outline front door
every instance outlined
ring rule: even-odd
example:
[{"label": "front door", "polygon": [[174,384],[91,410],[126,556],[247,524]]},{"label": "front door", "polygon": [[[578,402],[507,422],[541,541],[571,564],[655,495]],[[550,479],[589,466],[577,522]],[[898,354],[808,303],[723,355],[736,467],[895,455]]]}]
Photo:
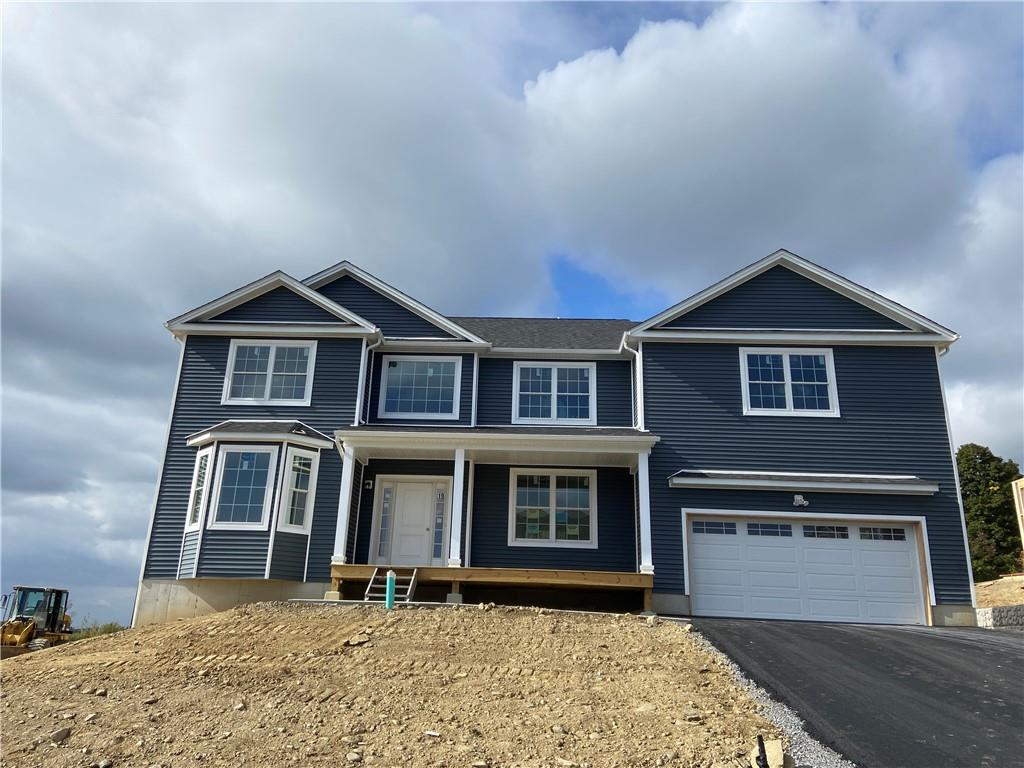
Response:
[{"label": "front door", "polygon": [[443,565],[445,557],[450,479],[437,477],[378,477],[375,559],[374,563],[408,566]]}]

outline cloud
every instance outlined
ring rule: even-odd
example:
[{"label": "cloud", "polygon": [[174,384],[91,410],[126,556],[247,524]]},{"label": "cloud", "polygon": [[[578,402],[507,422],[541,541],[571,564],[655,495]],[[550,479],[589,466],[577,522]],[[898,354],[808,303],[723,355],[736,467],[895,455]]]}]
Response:
[{"label": "cloud", "polygon": [[87,614],[126,618],[148,519],[177,352],[161,321],[279,267],[300,278],[348,258],[447,313],[535,314],[557,311],[574,293],[557,283],[585,274],[621,293],[623,313],[658,293],[681,298],[779,246],[788,248],[901,300],[964,334],[944,363],[956,438],[1019,452],[1021,368],[1020,6],[700,6],[693,20],[663,20],[674,7],[309,5],[22,5],[5,9],[3,293],[3,579],[73,584]]}]

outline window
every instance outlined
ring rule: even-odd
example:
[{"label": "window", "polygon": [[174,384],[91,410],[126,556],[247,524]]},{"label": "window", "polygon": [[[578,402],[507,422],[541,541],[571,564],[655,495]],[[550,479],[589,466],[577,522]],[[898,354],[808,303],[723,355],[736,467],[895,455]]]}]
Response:
[{"label": "window", "polygon": [[186,530],[194,530],[199,528],[203,510],[206,500],[206,489],[208,485],[208,477],[212,455],[212,448],[204,448],[198,452],[188,502],[187,511]]},{"label": "window", "polygon": [[832,353],[831,349],[778,349],[749,347],[740,349],[743,413],[749,415],[839,416],[839,409]]},{"label": "window", "polygon": [[253,404],[308,405],[311,398],[316,341],[255,341],[232,339],[230,348],[222,404]]},{"label": "window", "polygon": [[217,481],[215,493],[216,506],[208,527],[219,528],[265,530],[268,522],[271,497],[278,451],[277,447],[234,445],[222,445],[218,456]]},{"label": "window", "polygon": [[748,536],[792,537],[792,528],[790,524],[776,523],[747,523],[747,532]]},{"label": "window", "polygon": [[597,548],[596,472],[592,470],[573,470],[513,469],[510,474],[510,511],[508,544],[516,546],[545,546]]},{"label": "window", "polygon": [[848,527],[844,526],[812,525],[803,525],[803,535],[808,538],[831,539],[849,539]]},{"label": "window", "polygon": [[692,531],[696,534],[711,534],[734,535],[737,533],[736,522],[711,521],[695,520],[692,523]]},{"label": "window", "polygon": [[285,469],[278,526],[279,530],[302,533],[308,533],[311,526],[319,459],[318,452],[289,447],[286,454]]},{"label": "window", "polygon": [[516,362],[514,366],[512,423],[534,423],[596,425],[596,364],[591,362],[585,363],[559,363],[555,364]]},{"label": "window", "polygon": [[459,415],[462,358],[457,356],[441,357],[391,356],[383,356],[378,416],[391,418],[414,417],[421,419],[457,419]]},{"label": "window", "polygon": [[860,527],[859,531],[860,539],[865,540],[898,541],[906,541],[905,529],[901,528],[877,527]]}]

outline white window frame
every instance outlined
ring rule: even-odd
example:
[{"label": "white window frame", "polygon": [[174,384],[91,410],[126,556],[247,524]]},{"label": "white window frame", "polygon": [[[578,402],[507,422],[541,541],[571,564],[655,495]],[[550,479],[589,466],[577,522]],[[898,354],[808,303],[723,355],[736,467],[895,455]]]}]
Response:
[{"label": "white window frame", "polygon": [[[221,405],[264,405],[309,406],[311,401],[317,344],[316,340],[305,340],[232,338],[230,344],[221,401]],[[271,346],[271,354],[268,363],[267,378],[263,398],[231,398],[230,393],[237,348],[241,346]],[[272,381],[276,350],[281,347],[309,347],[309,360],[307,368],[305,390],[303,399],[270,399],[269,394]]]},{"label": "white window frame", "polygon": [[[591,549],[598,549],[597,470],[583,469],[517,468],[510,468],[509,492],[508,530],[507,543],[509,547],[525,547]],[[590,539],[586,541],[572,541],[555,539],[556,494],[556,479],[560,476],[581,476],[589,478],[591,524],[590,529]],[[517,478],[522,475],[545,475],[550,478],[549,499],[550,534],[551,538],[546,540],[530,539],[518,539],[515,535],[516,497]]]},{"label": "white window frame", "polygon": [[[752,415],[815,417],[840,417],[840,411],[832,348],[776,347],[739,347],[743,415]],[[793,408],[792,383],[790,369],[790,355],[824,355],[828,379],[827,386],[830,406],[830,410],[798,410]],[[784,387],[786,402],[786,409],[752,408],[750,404],[749,373],[747,358],[749,354],[783,355]]]},{"label": "white window frame", "polygon": [[[458,355],[441,356],[435,355],[383,355],[381,365],[378,393],[378,418],[385,419],[426,420],[456,420],[460,419],[461,403],[462,357]],[[447,413],[390,412],[386,411],[386,403],[388,364],[392,360],[399,361],[456,362],[452,411]]]},{"label": "white window frame", "polygon": [[[218,447],[216,479],[213,487],[207,525],[208,530],[244,530],[267,531],[274,499],[279,449],[278,445],[222,444]],[[259,523],[221,522],[217,520],[217,514],[226,454],[230,452],[243,452],[268,453],[270,457],[266,488],[264,494],[262,515]]]},{"label": "white window frame", "polygon": [[[558,426],[597,426],[597,379],[596,362],[558,362],[536,361],[515,361],[513,374],[511,424],[540,424]],[[577,419],[557,418],[557,372],[558,368],[587,368],[590,372],[590,388],[588,404],[589,419]],[[550,415],[546,417],[520,417],[519,412],[519,399],[520,377],[522,368],[550,368],[552,386],[550,408]]]},{"label": "white window frame", "polygon": [[[201,529],[207,504],[210,497],[210,489],[213,484],[212,468],[213,460],[213,445],[201,449],[197,452],[193,470],[193,474],[186,509],[185,532],[197,531]],[[207,462],[205,479],[196,520],[194,522],[190,521],[191,512],[195,499],[199,467],[201,460],[205,455]]]},{"label": "white window frame", "polygon": [[[278,503],[278,531],[310,535],[312,519],[315,503],[320,452],[291,446],[287,446],[285,454],[285,460],[282,470]],[[309,486],[303,518],[303,524],[299,526],[289,523],[287,519],[290,506],[290,499],[293,489],[290,483],[293,460],[296,456],[311,459]]]}]

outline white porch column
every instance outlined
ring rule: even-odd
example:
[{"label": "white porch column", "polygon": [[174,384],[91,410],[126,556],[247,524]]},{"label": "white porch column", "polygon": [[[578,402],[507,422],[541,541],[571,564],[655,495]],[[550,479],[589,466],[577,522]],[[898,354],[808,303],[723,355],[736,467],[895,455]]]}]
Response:
[{"label": "white porch column", "polygon": [[343,445],[341,452],[343,462],[336,531],[333,554],[331,560],[331,564],[346,564],[346,556],[349,520],[350,516],[355,462],[353,449],[349,446]]},{"label": "white porch column", "polygon": [[650,494],[648,461],[650,452],[640,452],[638,456],[639,521],[640,527],[640,561],[639,572],[654,574],[650,512]]},{"label": "white porch column", "polygon": [[464,479],[465,449],[459,447],[455,452],[453,481],[451,505],[450,540],[449,547],[448,565],[454,567],[462,567],[461,553],[462,521]]}]

